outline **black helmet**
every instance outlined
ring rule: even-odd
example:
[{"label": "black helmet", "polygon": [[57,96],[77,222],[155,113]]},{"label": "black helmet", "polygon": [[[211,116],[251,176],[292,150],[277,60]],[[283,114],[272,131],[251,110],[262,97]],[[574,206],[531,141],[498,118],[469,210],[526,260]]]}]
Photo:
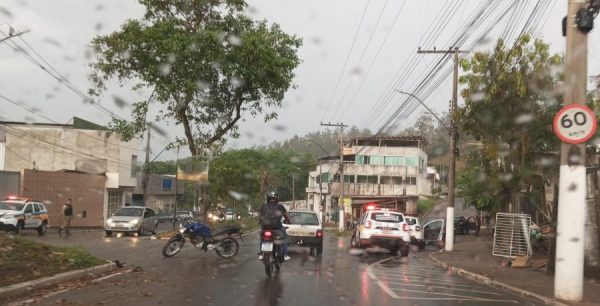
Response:
[{"label": "black helmet", "polygon": [[267,202],[274,201],[279,201],[279,194],[275,191],[270,191],[266,193],[265,197]]}]

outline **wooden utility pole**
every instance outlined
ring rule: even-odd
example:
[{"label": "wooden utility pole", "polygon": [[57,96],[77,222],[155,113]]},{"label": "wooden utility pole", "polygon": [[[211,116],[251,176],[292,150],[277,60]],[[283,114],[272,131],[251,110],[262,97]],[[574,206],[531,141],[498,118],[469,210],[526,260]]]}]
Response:
[{"label": "wooden utility pole", "polygon": [[[561,142],[561,157],[557,227],[554,291],[555,298],[575,302],[582,301],[583,295],[585,216],[587,187],[586,183],[586,143],[570,144]],[[566,30],[566,49],[564,77],[564,104],[586,104],[587,66],[587,35],[577,29],[575,17],[578,11],[585,5],[585,1],[577,0],[568,0],[568,8]]]},{"label": "wooden utility pole", "polygon": [[147,190],[149,178],[150,170],[150,128],[147,128],[147,135],[146,150],[145,163],[143,179],[142,183],[143,187],[143,196],[144,206],[146,206],[147,196]]},{"label": "wooden utility pole", "polygon": [[344,168],[343,161],[344,151],[343,129],[347,126],[342,123],[333,124],[331,123],[321,123],[321,126],[329,126],[340,127],[340,169],[340,190],[338,204],[340,206],[338,219],[339,221],[338,228],[340,232],[343,232],[345,228],[344,218],[345,218],[344,194]]},{"label": "wooden utility pole", "polygon": [[455,173],[456,157],[458,152],[457,147],[457,135],[456,126],[454,120],[454,115],[457,109],[458,83],[458,53],[468,53],[468,51],[462,51],[457,48],[451,48],[447,50],[421,50],[420,47],[417,53],[426,54],[454,54],[454,63],[453,84],[452,99],[450,109],[450,118],[451,122],[450,131],[450,144],[449,151],[450,154],[448,180],[448,203],[446,219],[446,234],[445,251],[453,251],[454,233],[454,213],[455,191]]}]

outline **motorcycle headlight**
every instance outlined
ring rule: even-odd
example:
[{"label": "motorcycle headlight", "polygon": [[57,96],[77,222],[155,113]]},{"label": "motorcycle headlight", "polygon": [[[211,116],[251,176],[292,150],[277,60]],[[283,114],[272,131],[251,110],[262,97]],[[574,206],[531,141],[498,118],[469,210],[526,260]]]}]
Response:
[{"label": "motorcycle headlight", "polygon": [[180,233],[184,233],[186,229],[184,227],[180,227],[179,231]]},{"label": "motorcycle headlight", "polygon": [[131,224],[134,224],[132,225],[138,224],[139,220],[138,219],[134,219],[128,222]]}]

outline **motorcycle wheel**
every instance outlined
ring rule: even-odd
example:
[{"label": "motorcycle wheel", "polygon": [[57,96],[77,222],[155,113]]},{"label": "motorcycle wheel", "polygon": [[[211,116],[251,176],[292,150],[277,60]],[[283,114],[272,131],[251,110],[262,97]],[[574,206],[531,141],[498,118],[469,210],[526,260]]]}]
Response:
[{"label": "motorcycle wheel", "polygon": [[272,274],[272,260],[274,259],[271,255],[271,253],[263,253],[263,261],[265,268],[265,272],[267,276],[268,277],[270,278]]},{"label": "motorcycle wheel", "polygon": [[175,255],[182,249],[185,242],[185,240],[180,234],[169,239],[162,249],[162,253],[164,257],[171,257]]},{"label": "motorcycle wheel", "polygon": [[219,257],[224,258],[229,258],[234,256],[238,253],[239,249],[239,245],[237,241],[235,239],[227,237],[220,242],[218,247],[214,249]]}]

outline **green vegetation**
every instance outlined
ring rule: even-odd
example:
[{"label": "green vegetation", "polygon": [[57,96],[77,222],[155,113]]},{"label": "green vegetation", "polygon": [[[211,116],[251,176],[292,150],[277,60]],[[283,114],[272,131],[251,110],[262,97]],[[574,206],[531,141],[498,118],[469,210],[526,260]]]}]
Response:
[{"label": "green vegetation", "polygon": [[417,213],[419,217],[421,217],[431,209],[436,203],[436,201],[432,199],[421,199],[417,201]]},{"label": "green vegetation", "polygon": [[7,235],[0,235],[0,271],[2,271],[2,278],[0,278],[0,287],[50,276],[68,271],[92,267],[105,262],[90,255],[85,251],[79,247],[71,246],[61,248],[48,245],[21,237],[11,237]]},{"label": "green vegetation", "polygon": [[462,153],[466,158],[467,169],[461,173],[457,179],[458,195],[465,197],[465,201],[478,209],[490,212],[506,211],[508,203],[520,201],[528,205],[530,214],[537,211],[549,218],[551,214],[545,202],[544,187],[546,183],[558,177],[558,160],[556,154],[559,142],[552,132],[552,120],[560,106],[560,98],[556,88],[560,78],[557,67],[561,64],[561,56],[549,54],[549,46],[538,39],[534,40],[526,35],[518,39],[514,46],[508,46],[500,39],[491,53],[476,52],[471,58],[462,61],[462,66],[465,73],[460,79],[463,89],[461,93],[465,100],[465,106],[460,108],[457,116],[459,129],[461,136],[472,137],[474,146],[466,152]]}]

